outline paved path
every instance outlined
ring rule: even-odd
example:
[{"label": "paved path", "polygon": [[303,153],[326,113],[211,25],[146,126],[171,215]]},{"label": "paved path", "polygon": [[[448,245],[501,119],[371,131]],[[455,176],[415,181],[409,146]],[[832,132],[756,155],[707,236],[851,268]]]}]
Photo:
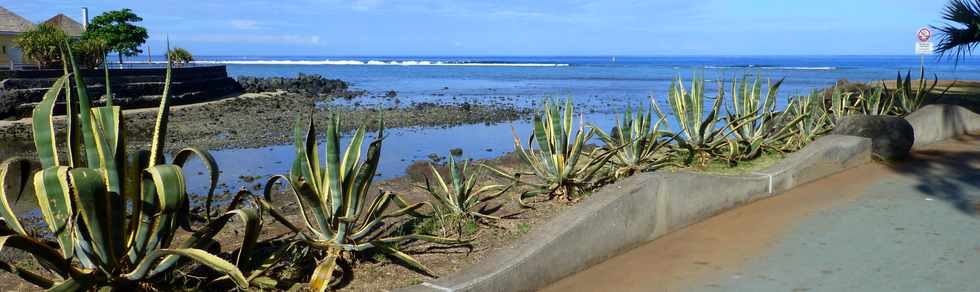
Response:
[{"label": "paved path", "polygon": [[727,212],[637,248],[547,287],[544,291],[917,291],[980,291],[980,217],[977,213],[980,201],[980,136],[970,136],[939,144],[915,152],[913,160],[895,165],[869,164],[800,187],[784,194]]}]

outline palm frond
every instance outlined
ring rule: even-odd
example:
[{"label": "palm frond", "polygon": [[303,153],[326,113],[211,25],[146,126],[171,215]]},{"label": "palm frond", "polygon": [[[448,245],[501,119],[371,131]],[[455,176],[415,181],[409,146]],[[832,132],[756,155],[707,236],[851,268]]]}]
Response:
[{"label": "palm frond", "polygon": [[950,53],[954,53],[954,58],[958,60],[968,54],[972,54],[973,50],[980,44],[980,0],[953,0],[948,3],[942,16],[948,23],[942,26],[932,26],[939,31],[940,36],[936,51],[940,56],[940,58]]}]

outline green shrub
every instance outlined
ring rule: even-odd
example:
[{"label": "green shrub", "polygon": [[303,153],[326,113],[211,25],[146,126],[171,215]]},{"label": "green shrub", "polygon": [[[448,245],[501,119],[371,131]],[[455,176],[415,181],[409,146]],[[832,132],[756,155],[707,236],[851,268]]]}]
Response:
[{"label": "green shrub", "polygon": [[61,65],[61,59],[63,52],[61,51],[62,45],[68,38],[66,34],[60,29],[55,26],[48,24],[42,24],[33,27],[27,31],[20,34],[15,40],[17,47],[20,48],[24,56],[32,60],[42,67],[52,67]]},{"label": "green shrub", "polygon": [[194,57],[190,52],[185,49],[181,48],[173,48],[172,50],[168,51],[168,55],[170,59],[174,60],[175,63],[180,64],[186,64],[194,61]]},{"label": "green shrub", "polygon": [[76,52],[79,65],[90,68],[100,67],[104,64],[106,55],[110,49],[104,40],[96,38],[84,38],[77,41],[73,41],[71,44],[74,52]]}]

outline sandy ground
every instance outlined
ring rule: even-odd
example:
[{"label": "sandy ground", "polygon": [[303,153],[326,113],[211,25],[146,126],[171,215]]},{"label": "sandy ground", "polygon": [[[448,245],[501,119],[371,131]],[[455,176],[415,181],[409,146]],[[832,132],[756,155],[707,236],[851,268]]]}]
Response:
[{"label": "sandy ground", "polygon": [[549,286],[542,291],[949,291],[979,291],[980,285],[975,273],[980,269],[980,221],[976,216],[980,193],[980,136],[972,136],[917,151],[911,160],[897,165],[869,164],[800,187],[784,194],[727,212],[637,248]]}]

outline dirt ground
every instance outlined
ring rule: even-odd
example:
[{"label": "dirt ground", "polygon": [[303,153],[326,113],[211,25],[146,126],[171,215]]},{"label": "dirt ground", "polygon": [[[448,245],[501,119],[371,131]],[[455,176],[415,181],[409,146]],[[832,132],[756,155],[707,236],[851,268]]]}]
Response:
[{"label": "dirt ground", "polygon": [[[444,247],[423,242],[414,242],[404,245],[403,250],[421,262],[439,276],[451,273],[478,262],[495,251],[513,245],[521,236],[534,231],[535,227],[556,215],[564,209],[571,207],[573,203],[540,197],[532,199],[532,208],[521,207],[514,196],[518,193],[511,191],[506,194],[481,206],[481,209],[491,210],[488,215],[498,216],[503,219],[482,221],[474,233],[464,235],[474,239],[464,245],[456,247]],[[416,284],[433,279],[388,258],[379,255],[355,260],[351,281],[337,290],[343,291],[382,291]],[[432,178],[431,170],[426,162],[419,162],[410,167],[406,176],[375,183],[374,189],[392,192],[400,195],[410,202],[420,202],[433,200],[428,193],[416,186],[422,185],[426,176]],[[486,163],[503,169],[512,170],[521,168],[521,163],[513,153],[495,159],[471,162],[470,169],[478,169],[478,163]],[[302,219],[298,216],[295,200],[292,196],[276,195],[277,204],[293,224],[300,224]],[[481,186],[492,184],[508,184],[505,180],[491,175],[488,171],[483,171]],[[280,224],[267,220],[271,228],[269,234],[289,231]],[[436,229],[427,232],[442,236],[454,237],[459,235],[452,231],[444,234],[442,230]],[[442,175],[447,175],[445,167],[437,166]],[[425,212],[429,212],[428,208],[423,208]]]}]

